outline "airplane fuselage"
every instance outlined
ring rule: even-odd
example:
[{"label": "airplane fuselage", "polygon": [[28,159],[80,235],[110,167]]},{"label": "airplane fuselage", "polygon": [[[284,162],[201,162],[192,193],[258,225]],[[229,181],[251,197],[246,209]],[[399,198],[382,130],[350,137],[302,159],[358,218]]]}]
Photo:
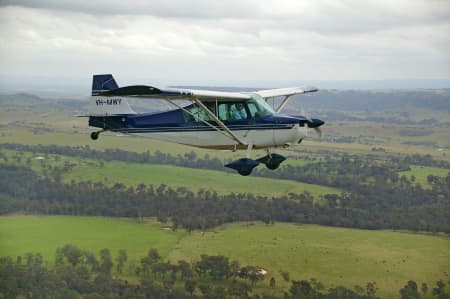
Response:
[{"label": "airplane fuselage", "polygon": [[[292,146],[300,143],[307,135],[310,127],[321,135],[320,127],[325,123],[321,120],[298,116],[283,115],[279,113],[283,108],[291,96],[305,93],[316,92],[318,88],[310,87],[301,88],[297,87],[263,90],[252,92],[231,92],[172,88],[162,89],[145,85],[134,85],[119,87],[111,74],[93,75],[92,90],[89,111],[89,125],[102,129],[96,132],[91,132],[91,140],[97,140],[100,133],[107,131],[141,136],[181,144],[203,148],[232,150],[247,149],[246,157],[224,165],[243,175],[249,175],[258,164],[265,164],[268,169],[277,169],[286,158],[278,154],[271,152],[271,148]],[[127,97],[140,98],[144,100],[157,99],[163,99],[177,108],[171,111],[149,114],[138,114],[129,105]],[[250,153],[252,149],[267,149],[267,155],[263,157],[253,160]],[[281,102],[276,109],[267,104],[269,98],[283,97]],[[188,101],[193,104],[183,107],[175,102]]]},{"label": "airplane fuselage", "polygon": [[[200,121],[190,120],[186,117],[186,113],[180,109],[154,114],[141,114],[103,117],[99,116],[91,116],[89,120],[89,125],[111,131],[126,134],[131,134],[171,142],[203,148],[218,149],[246,149],[246,147],[238,145],[222,130],[218,129],[214,121],[208,121],[212,126]],[[223,120],[223,123],[237,136],[247,144],[252,144],[255,149],[278,147],[284,147],[297,144],[307,135],[307,129],[304,125],[306,121],[304,117],[297,117],[275,114],[271,114],[266,116],[257,118],[249,117],[245,119],[233,120]]]}]

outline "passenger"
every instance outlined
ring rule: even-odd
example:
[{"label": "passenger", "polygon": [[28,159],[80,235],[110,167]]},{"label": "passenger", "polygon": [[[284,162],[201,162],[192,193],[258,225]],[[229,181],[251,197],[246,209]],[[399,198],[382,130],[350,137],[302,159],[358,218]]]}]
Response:
[{"label": "passenger", "polygon": [[245,110],[245,108],[243,104],[237,104],[235,105],[236,109],[234,109],[232,115],[234,120],[238,120],[245,119],[247,118],[247,114]]}]

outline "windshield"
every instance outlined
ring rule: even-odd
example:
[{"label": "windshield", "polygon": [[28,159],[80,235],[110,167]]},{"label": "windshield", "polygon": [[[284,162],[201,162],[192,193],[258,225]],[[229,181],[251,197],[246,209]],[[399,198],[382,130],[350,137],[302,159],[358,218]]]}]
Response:
[{"label": "windshield", "polygon": [[273,115],[275,112],[270,105],[267,104],[262,97],[256,94],[251,94],[252,98],[252,99],[247,102],[248,107],[252,118],[258,118]]}]

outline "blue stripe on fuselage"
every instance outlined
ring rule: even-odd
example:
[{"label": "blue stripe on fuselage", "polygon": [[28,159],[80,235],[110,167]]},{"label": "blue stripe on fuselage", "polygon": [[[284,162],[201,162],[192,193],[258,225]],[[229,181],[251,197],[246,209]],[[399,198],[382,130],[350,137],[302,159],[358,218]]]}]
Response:
[{"label": "blue stripe on fuselage", "polygon": [[[127,115],[120,117],[98,117],[90,116],[90,126],[105,128],[104,129],[118,132],[131,133],[172,132],[201,131],[214,131],[215,129],[202,122],[186,122],[180,109],[160,113],[150,114]],[[283,115],[271,115],[261,118],[230,121],[224,121],[224,123],[230,130],[257,130],[290,129],[305,118],[294,117]],[[221,130],[214,122],[209,122],[214,126]]]},{"label": "blue stripe on fuselage", "polygon": [[[133,128],[129,128],[113,129],[111,131],[119,132],[124,133],[154,133],[177,132],[194,132],[217,131],[213,128],[205,125],[199,125],[197,126],[190,126],[168,127],[167,126],[161,127]],[[258,125],[236,126],[228,126],[229,129],[233,131],[263,130],[274,130],[291,129],[294,125]],[[223,131],[220,127],[216,128]]]}]

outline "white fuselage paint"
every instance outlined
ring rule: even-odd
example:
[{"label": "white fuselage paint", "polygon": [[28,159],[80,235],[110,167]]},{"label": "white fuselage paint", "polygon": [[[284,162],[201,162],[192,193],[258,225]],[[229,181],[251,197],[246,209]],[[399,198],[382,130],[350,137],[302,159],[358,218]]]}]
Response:
[{"label": "white fuselage paint", "polygon": [[[196,131],[174,132],[159,132],[137,133],[130,133],[135,135],[159,140],[181,144],[204,148],[226,149],[241,148],[245,148],[245,146],[236,146],[236,142],[222,132],[210,130],[212,131]],[[259,149],[288,146],[297,144],[302,139],[307,136],[307,128],[301,127],[298,124],[289,129],[246,130],[232,130],[233,133],[241,140],[248,144],[252,144],[253,148]]]}]

